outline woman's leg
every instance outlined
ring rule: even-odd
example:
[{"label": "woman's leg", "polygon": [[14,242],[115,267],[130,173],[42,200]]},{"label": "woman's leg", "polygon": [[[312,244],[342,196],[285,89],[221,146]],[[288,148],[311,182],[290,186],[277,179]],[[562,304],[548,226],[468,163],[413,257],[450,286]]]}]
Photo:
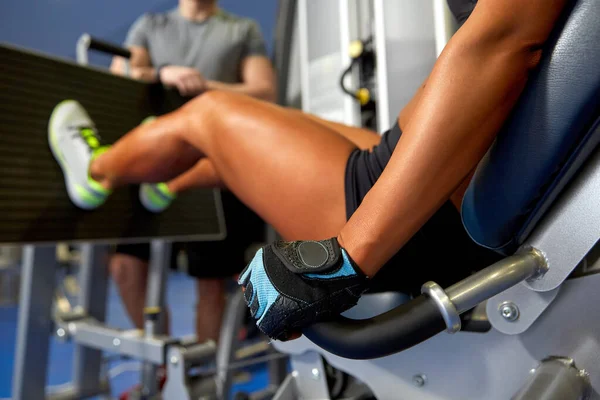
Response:
[{"label": "woman's leg", "polygon": [[341,135],[355,144],[359,148],[365,150],[370,149],[378,144],[382,137],[377,133],[367,129],[347,125],[323,119],[315,115],[303,112],[296,109],[287,109],[291,113],[309,119],[339,133]]},{"label": "woman's leg", "polygon": [[[196,187],[222,187],[223,183],[210,159],[203,158],[198,161],[196,165],[176,178],[167,183],[167,187],[171,193],[180,193],[186,190]],[[290,118],[303,118],[308,119],[334,131],[343,136],[361,149],[370,149],[380,143],[381,136],[375,132],[365,129],[346,125],[326,120],[310,114],[308,114],[296,109],[281,109],[290,113]]]},{"label": "woman's leg", "polygon": [[138,127],[121,139],[107,152],[101,155],[92,162],[90,170],[92,177],[108,188],[135,182],[167,181],[181,174],[203,157],[208,157],[225,186],[286,238],[301,239],[320,239],[336,235],[345,222],[344,174],[348,157],[356,147],[353,143],[324,125],[291,113],[280,107],[237,94],[214,91],[204,94],[178,110],[147,125]]},{"label": "woman's leg", "polygon": [[207,158],[202,158],[190,169],[167,183],[167,187],[170,192],[175,194],[180,193],[195,187],[204,188],[210,187],[215,188],[225,187],[211,160]]}]

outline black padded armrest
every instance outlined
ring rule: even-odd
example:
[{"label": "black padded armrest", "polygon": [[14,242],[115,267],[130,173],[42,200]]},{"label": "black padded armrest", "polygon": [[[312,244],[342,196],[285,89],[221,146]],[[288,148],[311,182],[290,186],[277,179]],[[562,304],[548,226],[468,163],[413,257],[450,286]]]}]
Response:
[{"label": "black padded armrest", "polygon": [[411,301],[378,316],[364,320],[354,320],[342,317],[332,322],[316,324],[302,331],[305,336],[328,352],[348,359],[370,359],[382,357],[405,350],[426,340],[445,330],[446,326],[435,302],[424,294]]}]

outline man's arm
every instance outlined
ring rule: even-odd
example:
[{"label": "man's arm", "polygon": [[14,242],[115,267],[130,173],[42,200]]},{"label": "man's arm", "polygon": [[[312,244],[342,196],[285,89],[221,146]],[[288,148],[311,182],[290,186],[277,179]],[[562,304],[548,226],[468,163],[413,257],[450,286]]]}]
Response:
[{"label": "man's arm", "polygon": [[240,69],[241,84],[228,84],[220,82],[210,81],[206,83],[207,90],[226,90],[248,95],[253,97],[272,102],[276,102],[276,80],[274,70],[270,61],[267,56],[267,52],[265,42],[260,29],[256,22],[252,21],[248,24],[248,29],[246,34]]},{"label": "man's arm", "polygon": [[121,57],[114,57],[111,64],[110,69],[112,73],[120,75],[127,75],[135,79],[153,82],[157,80],[157,75],[155,70],[152,66],[150,55],[147,49],[149,45],[148,40],[148,34],[152,27],[151,16],[147,14],[137,19],[129,30],[125,43],[125,47],[131,51],[131,57],[129,60],[129,69],[127,72],[126,65],[127,60]]},{"label": "man's arm", "polygon": [[480,0],[471,16],[449,42],[434,67],[408,121],[402,127],[404,131],[384,172],[339,235],[338,240],[365,273],[372,276],[400,249],[450,196],[483,157],[524,88],[529,73],[539,62],[542,48],[567,0]]},{"label": "man's arm", "polygon": [[254,55],[245,58],[242,63],[241,68],[241,73],[242,83],[238,84],[231,84],[214,81],[207,81],[206,86],[208,90],[226,90],[244,94],[267,101],[273,102],[276,101],[276,93],[275,74],[270,61],[267,57]]},{"label": "man's arm", "polygon": [[155,82],[157,79],[157,74],[155,68],[152,66],[150,56],[146,48],[138,46],[128,46],[128,48],[131,52],[131,57],[129,60],[129,71],[126,70],[126,62],[128,61],[121,57],[113,57],[113,58],[110,68],[111,72],[118,75],[126,75],[126,74],[134,79],[138,79],[150,82]]}]

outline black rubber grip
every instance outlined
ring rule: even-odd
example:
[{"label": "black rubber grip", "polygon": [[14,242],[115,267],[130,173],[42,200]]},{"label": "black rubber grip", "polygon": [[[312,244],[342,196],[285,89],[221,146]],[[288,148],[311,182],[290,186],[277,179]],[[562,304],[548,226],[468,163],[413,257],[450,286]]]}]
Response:
[{"label": "black rubber grip", "polygon": [[111,55],[120,56],[128,59],[131,57],[131,53],[129,50],[108,42],[91,37],[90,36],[90,40],[88,48],[91,50],[94,50],[106,53]]},{"label": "black rubber grip", "polygon": [[363,320],[354,320],[342,317],[336,321],[316,324],[304,330],[304,335],[313,342],[325,350],[338,356],[350,359],[372,359],[387,356],[407,349],[428,339],[445,330],[446,326],[437,306],[433,300],[425,295],[421,295],[411,301],[375,317]]}]

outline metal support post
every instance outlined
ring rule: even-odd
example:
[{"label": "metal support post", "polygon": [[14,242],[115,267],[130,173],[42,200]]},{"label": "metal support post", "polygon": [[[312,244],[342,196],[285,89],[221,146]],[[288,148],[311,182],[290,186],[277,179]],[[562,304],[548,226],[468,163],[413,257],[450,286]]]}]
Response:
[{"label": "metal support post", "polygon": [[508,257],[470,276],[446,289],[447,294],[459,313],[469,310],[477,305],[493,296],[506,290],[521,282],[536,276],[546,271],[547,268],[544,257],[538,252],[534,250],[529,252]]},{"label": "metal support post", "polygon": [[296,379],[298,374],[297,372],[292,372],[294,373],[289,374],[284,381],[275,394],[272,400],[295,400],[300,398],[298,392]]},{"label": "metal support post", "polygon": [[587,372],[578,369],[572,359],[564,357],[551,357],[542,361],[538,367],[532,371],[531,377],[528,381],[513,398],[513,400],[583,400],[587,399],[591,391],[589,379]]},{"label": "metal support post", "polygon": [[243,292],[238,290],[232,296],[228,301],[221,328],[219,342],[216,359],[217,372],[215,378],[217,389],[217,397],[220,399],[228,399],[230,395],[229,391],[231,384],[232,373],[228,366],[234,361],[238,342],[237,336],[244,319],[247,308],[244,301]]},{"label": "metal support post", "polygon": [[[81,264],[79,274],[80,291],[77,310],[101,323],[105,321],[108,279],[107,272],[107,261],[108,247],[100,245],[88,244],[81,245]],[[100,394],[108,388],[107,382],[101,382],[102,354],[101,350],[88,347],[77,343],[74,348],[73,379],[73,384],[79,396],[83,397]]]},{"label": "metal support post", "polygon": [[[147,285],[146,304],[147,316],[144,328],[146,337],[149,338],[159,334],[165,333],[166,323],[166,316],[163,309],[165,302],[165,291],[171,254],[171,244],[159,239],[151,241],[151,250],[149,264],[149,272]],[[152,363],[144,362],[142,370],[142,396],[153,396],[159,392],[157,377],[158,366]],[[157,320],[153,314],[158,309]]]},{"label": "metal support post", "polygon": [[37,246],[29,245],[24,247],[17,333],[15,360],[13,378],[13,391],[12,398],[16,400],[43,399],[45,395],[45,385],[47,373],[50,334],[52,326],[51,313],[52,302],[55,286],[56,259],[54,246]]},{"label": "metal support post", "polygon": [[296,385],[300,395],[299,398],[312,399],[330,399],[329,390],[327,383],[325,369],[321,355],[317,352],[310,351],[302,354],[296,355],[291,358],[291,362],[293,370],[292,374],[295,379]]},{"label": "metal support post", "polygon": [[[269,386],[274,388],[278,388],[285,380],[288,374],[288,357],[284,358],[275,358],[269,361],[267,367],[268,367],[269,381]],[[275,349],[271,348],[270,350],[270,354],[278,353]]]}]

